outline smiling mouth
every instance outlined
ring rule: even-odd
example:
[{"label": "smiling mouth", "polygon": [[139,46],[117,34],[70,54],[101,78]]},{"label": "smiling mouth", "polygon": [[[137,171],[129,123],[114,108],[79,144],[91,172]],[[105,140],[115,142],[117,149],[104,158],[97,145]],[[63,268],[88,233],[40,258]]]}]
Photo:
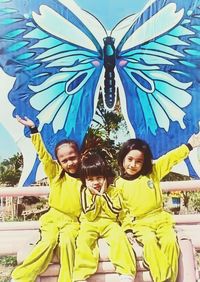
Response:
[{"label": "smiling mouth", "polygon": [[73,170],[77,167],[73,166],[72,167],[68,167],[69,170]]},{"label": "smiling mouth", "polygon": [[130,168],[128,170],[133,173],[136,173],[138,171]]},{"label": "smiling mouth", "polygon": [[94,187],[95,190],[100,191],[101,187],[99,185],[98,187]]}]

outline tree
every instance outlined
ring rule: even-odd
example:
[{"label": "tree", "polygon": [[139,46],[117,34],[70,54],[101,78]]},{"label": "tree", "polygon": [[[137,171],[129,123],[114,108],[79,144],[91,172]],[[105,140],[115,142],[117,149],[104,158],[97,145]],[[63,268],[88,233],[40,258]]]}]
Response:
[{"label": "tree", "polygon": [[125,121],[121,112],[121,110],[119,100],[117,102],[114,110],[110,111],[107,111],[104,106],[102,95],[100,93],[96,111],[90,127],[86,136],[85,141],[83,147],[85,149],[92,148],[100,145],[109,147],[111,149],[119,145],[119,130],[123,130],[123,135],[129,135],[128,130]]},{"label": "tree", "polygon": [[190,196],[191,205],[194,210],[195,211],[199,213],[200,211],[200,192],[194,192],[190,193],[191,195],[190,194],[191,198]]},{"label": "tree", "polygon": [[23,164],[23,158],[21,153],[16,153],[18,154],[15,154],[11,157],[8,159],[4,159],[0,164],[0,182],[1,184],[5,184],[9,186],[13,186],[17,184],[19,181]]},{"label": "tree", "polygon": [[116,152],[119,148],[120,142],[119,135],[119,131],[123,131],[123,136],[127,136],[128,140],[128,129],[122,114],[121,111],[119,100],[117,102],[114,110],[110,111],[107,111],[104,106],[103,101],[102,95],[100,93],[98,103],[96,111],[91,125],[86,136],[85,141],[83,147],[83,151],[94,148],[98,148],[103,149],[107,151],[108,159],[107,159],[111,164],[115,171],[118,171]]}]

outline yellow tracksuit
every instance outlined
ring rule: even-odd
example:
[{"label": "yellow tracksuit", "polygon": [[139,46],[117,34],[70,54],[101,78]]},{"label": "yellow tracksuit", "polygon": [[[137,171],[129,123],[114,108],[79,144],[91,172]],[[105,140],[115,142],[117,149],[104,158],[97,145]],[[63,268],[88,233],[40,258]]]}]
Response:
[{"label": "yellow tracksuit", "polygon": [[154,282],[159,282],[164,281],[169,278],[172,282],[176,281],[178,270],[178,265],[179,249],[176,234],[173,228],[174,223],[171,215],[163,210],[162,192],[160,186],[160,181],[164,176],[168,174],[174,165],[183,160],[189,155],[189,150],[186,145],[182,145],[159,158],[153,165],[152,173],[145,176],[142,175],[133,180],[126,180],[120,177],[116,180],[116,185],[121,188],[122,196],[125,206],[129,212],[129,216],[124,220],[123,225],[124,230],[132,229],[136,238],[143,246],[144,258],[145,262],[149,268]]},{"label": "yellow tracksuit", "polygon": [[110,248],[109,258],[116,268],[117,273],[126,275],[135,276],[136,267],[135,256],[131,246],[126,237],[124,232],[117,221],[122,211],[122,207],[118,189],[113,186],[109,186],[106,192],[102,196],[92,195],[88,189],[84,187],[81,192],[81,199],[83,211],[81,215],[81,225],[77,241],[77,246],[75,254],[75,264],[73,277],[73,281],[84,280],[96,272],[99,258],[95,248],[98,238],[104,238],[108,244]]},{"label": "yellow tracksuit", "polygon": [[49,179],[50,188],[49,201],[50,210],[40,218],[41,230],[41,239],[37,244],[29,256],[24,260],[23,264],[19,265],[12,273],[12,278],[18,282],[34,282],[39,274],[43,272],[51,261],[54,249],[57,247],[61,265],[58,282],[72,282],[72,274],[74,262],[75,242],[79,228],[78,216],[79,218],[81,212],[80,195],[81,181],[70,176],[62,170],[61,166],[55,161],[52,158],[46,150],[39,133],[36,133],[31,136],[34,146],[44,167],[45,172]]}]

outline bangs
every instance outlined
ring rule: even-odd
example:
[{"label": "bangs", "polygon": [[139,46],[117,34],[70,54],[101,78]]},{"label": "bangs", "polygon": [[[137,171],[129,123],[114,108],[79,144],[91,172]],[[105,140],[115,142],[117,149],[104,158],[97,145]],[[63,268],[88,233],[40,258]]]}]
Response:
[{"label": "bangs", "polygon": [[96,163],[85,166],[83,165],[81,169],[81,173],[84,178],[88,177],[89,176],[102,176],[106,177],[107,171],[104,163],[99,163],[101,162],[97,163]]}]

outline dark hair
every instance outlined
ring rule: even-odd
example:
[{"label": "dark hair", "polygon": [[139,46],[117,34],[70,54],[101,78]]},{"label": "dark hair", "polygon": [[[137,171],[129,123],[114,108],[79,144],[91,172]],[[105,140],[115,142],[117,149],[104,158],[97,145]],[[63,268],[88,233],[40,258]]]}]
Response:
[{"label": "dark hair", "polygon": [[74,148],[74,149],[79,155],[79,148],[77,143],[73,140],[64,139],[62,140],[56,144],[54,152],[56,159],[59,161],[57,157],[57,153],[60,146],[64,144],[67,144]]},{"label": "dark hair", "polygon": [[112,182],[110,178],[114,177],[114,174],[110,166],[108,165],[105,157],[103,151],[99,151],[92,149],[93,150],[89,150],[84,153],[81,160],[80,177],[80,178],[84,185],[85,185],[85,179],[89,176],[103,176],[107,179],[108,183],[111,183]]},{"label": "dark hair", "polygon": [[141,151],[144,155],[144,160],[143,165],[140,172],[138,173],[141,175],[146,175],[152,172],[152,160],[153,158],[151,150],[149,146],[144,140],[138,139],[129,139],[129,140],[124,143],[123,143],[118,155],[118,162],[122,176],[124,175],[124,171],[123,164],[124,159],[128,153],[132,150],[137,150]]}]

